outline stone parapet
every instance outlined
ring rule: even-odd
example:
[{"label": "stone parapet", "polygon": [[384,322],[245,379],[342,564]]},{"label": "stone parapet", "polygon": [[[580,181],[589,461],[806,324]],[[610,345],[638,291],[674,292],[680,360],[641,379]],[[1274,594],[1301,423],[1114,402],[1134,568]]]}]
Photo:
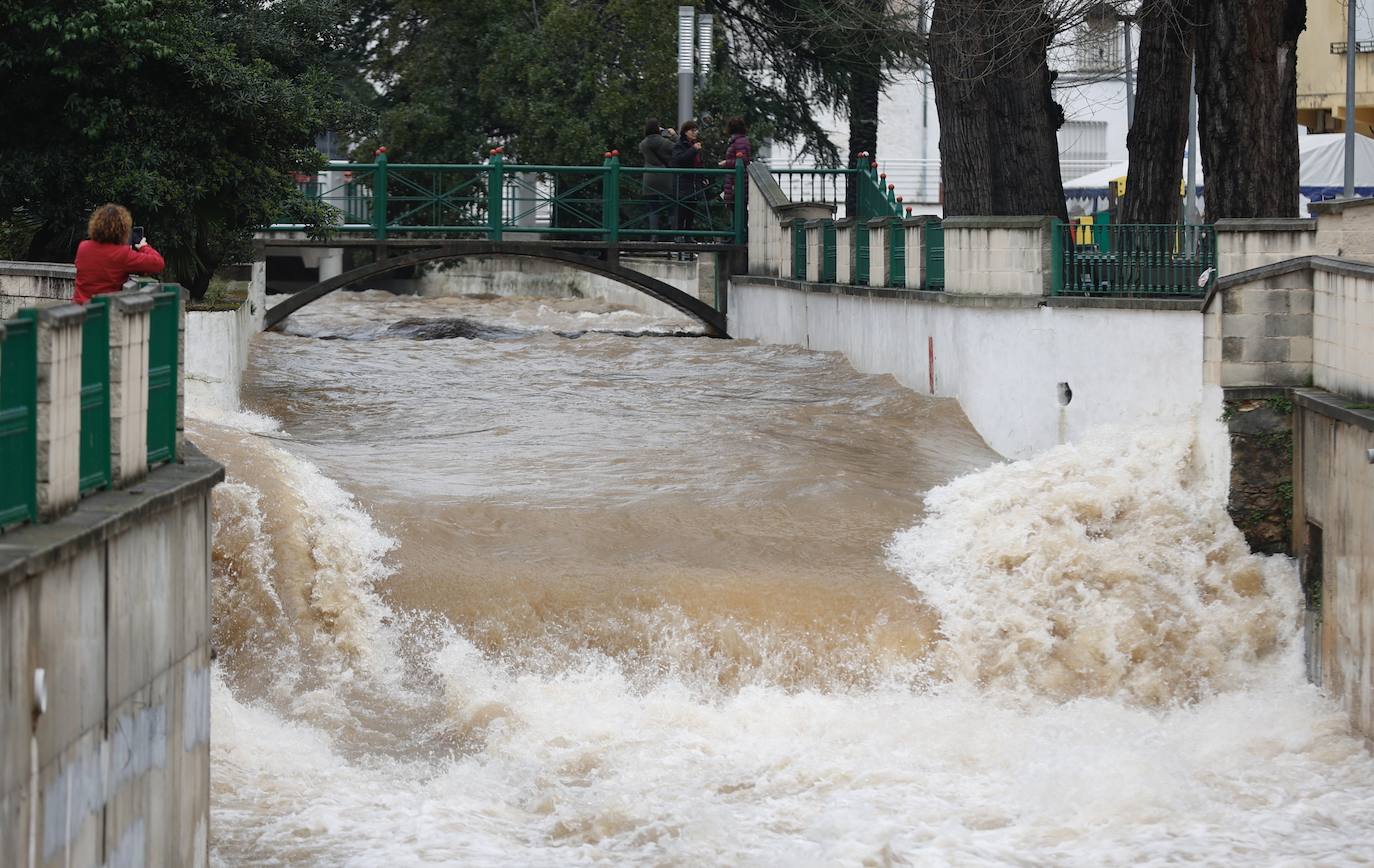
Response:
[{"label": "stone parapet", "polygon": [[946,218],[943,222],[946,292],[985,295],[1048,296],[1052,292],[1053,270],[1052,263],[1053,219],[1049,217],[993,217],[970,216]]},{"label": "stone parapet", "polygon": [[82,353],[82,326],[86,314],[85,309],[76,305],[64,304],[41,308],[37,320],[37,368],[36,465],[37,499],[40,517],[46,521],[74,507],[79,499]]},{"label": "stone parapet", "polygon": [[74,293],[75,269],[74,265],[53,263],[0,261],[0,320],[11,318],[22,308],[39,308],[71,302]]},{"label": "stone parapet", "polygon": [[888,287],[893,285],[891,270],[891,256],[893,218],[873,218],[868,221],[869,231],[869,269],[868,284],[873,287]]},{"label": "stone parapet", "polygon": [[147,474],[147,427],[150,325],[154,299],[150,293],[141,292],[115,294],[110,303],[111,465],[114,484],[123,487],[132,484]]},{"label": "stone parapet", "polygon": [[905,236],[905,287],[912,289],[926,289],[925,257],[926,239],[926,230],[929,224],[939,220],[931,216],[907,217],[902,222],[902,230]]},{"label": "stone parapet", "polygon": [[851,285],[856,283],[854,270],[856,259],[855,246],[857,242],[855,230],[856,221],[850,217],[836,221],[836,273],[835,282],[840,285]]}]

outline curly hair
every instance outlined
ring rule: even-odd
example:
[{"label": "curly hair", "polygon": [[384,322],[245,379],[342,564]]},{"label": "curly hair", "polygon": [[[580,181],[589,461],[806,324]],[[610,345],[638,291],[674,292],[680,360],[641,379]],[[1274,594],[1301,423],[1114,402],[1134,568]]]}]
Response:
[{"label": "curly hair", "polygon": [[112,203],[108,203],[97,208],[91,215],[88,222],[88,235],[91,240],[102,243],[125,244],[129,242],[132,228],[132,216],[126,207]]}]

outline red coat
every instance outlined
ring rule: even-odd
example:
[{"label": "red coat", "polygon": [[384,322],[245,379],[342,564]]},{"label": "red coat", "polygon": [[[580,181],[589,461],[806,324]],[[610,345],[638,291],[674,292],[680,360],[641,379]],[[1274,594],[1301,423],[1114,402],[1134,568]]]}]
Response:
[{"label": "red coat", "polygon": [[160,273],[166,267],[163,257],[149,244],[137,251],[128,244],[113,244],[82,240],[79,245],[75,260],[76,274],[74,302],[83,305],[96,295],[118,292],[132,274],[148,275]]}]

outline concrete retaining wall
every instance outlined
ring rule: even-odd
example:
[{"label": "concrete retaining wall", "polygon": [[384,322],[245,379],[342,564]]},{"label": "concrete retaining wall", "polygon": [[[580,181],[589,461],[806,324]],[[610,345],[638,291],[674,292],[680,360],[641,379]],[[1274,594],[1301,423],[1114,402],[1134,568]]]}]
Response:
[{"label": "concrete retaining wall", "polygon": [[0,555],[0,866],[198,866],[208,861],[210,690],[210,487],[222,478],[222,468],[191,450],[184,464],[159,468],[134,492],[106,492],[84,500],[78,510],[57,521],[6,533]]},{"label": "concrete retaining wall", "polygon": [[1294,529],[1301,542],[1303,573],[1321,625],[1319,632],[1320,663],[1318,668],[1324,688],[1347,707],[1354,727],[1374,745],[1374,463],[1369,458],[1374,446],[1374,412],[1348,409],[1349,402],[1322,392],[1298,390],[1296,416]]},{"label": "concrete retaining wall", "polygon": [[265,280],[265,262],[256,262],[252,268],[252,277],[245,287],[247,298],[235,311],[187,311],[185,345],[185,396],[196,407],[213,407],[229,410],[238,409],[242,376],[248,365],[250,338],[261,330],[266,309]]},{"label": "concrete retaining wall", "polygon": [[1008,457],[1021,458],[1082,436],[1088,429],[1105,424],[1138,424],[1149,419],[1177,421],[1220,417],[1220,390],[1204,391],[1202,379],[1202,318],[1187,303],[1163,302],[1126,309],[1064,298],[1045,305],[1038,299],[962,299],[941,293],[844,290],[763,278],[738,277],[731,287],[730,331],[734,337],[840,352],[862,373],[891,373],[901,384],[923,393],[957,398],[973,425],[989,445]]},{"label": "concrete retaining wall", "polygon": [[[429,268],[417,278],[418,292],[424,296],[450,296],[487,294],[506,297],[578,297],[601,298],[612,304],[639,310],[654,316],[681,317],[675,309],[637,290],[601,276],[565,267],[555,262],[513,257],[473,257]],[[623,265],[669,284],[710,304],[714,299],[714,283],[700,280],[696,262],[649,258],[622,259]]]}]

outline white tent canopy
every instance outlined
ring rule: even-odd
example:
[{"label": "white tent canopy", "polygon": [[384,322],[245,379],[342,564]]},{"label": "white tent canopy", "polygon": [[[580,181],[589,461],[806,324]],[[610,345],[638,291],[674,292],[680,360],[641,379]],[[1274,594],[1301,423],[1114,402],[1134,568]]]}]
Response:
[{"label": "white tent canopy", "polygon": [[[1300,174],[1299,179],[1301,212],[1305,214],[1307,201],[1326,199],[1342,195],[1344,187],[1344,133],[1299,135]],[[1128,162],[1121,162],[1064,183],[1064,191],[1072,213],[1088,213],[1107,207],[1108,190],[1112,181],[1127,176]],[[1374,139],[1361,135],[1355,135],[1355,187],[1360,195],[1374,195]],[[1204,184],[1200,161],[1197,168],[1197,182],[1200,189]],[[1180,172],[1180,182],[1186,177],[1186,164]]]}]

